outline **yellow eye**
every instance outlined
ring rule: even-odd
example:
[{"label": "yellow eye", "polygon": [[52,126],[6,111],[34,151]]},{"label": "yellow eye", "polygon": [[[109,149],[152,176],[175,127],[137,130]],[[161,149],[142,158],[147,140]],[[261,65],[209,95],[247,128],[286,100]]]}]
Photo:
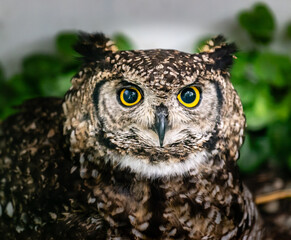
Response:
[{"label": "yellow eye", "polygon": [[128,106],[128,107],[133,106],[140,102],[142,96],[140,92],[137,88],[133,87],[128,87],[130,88],[125,88],[120,91],[119,96],[120,100],[123,105]]},{"label": "yellow eye", "polygon": [[193,108],[194,107],[199,103],[200,99],[200,91],[194,86],[191,86],[184,88],[178,95],[177,97],[180,103],[189,108]]}]

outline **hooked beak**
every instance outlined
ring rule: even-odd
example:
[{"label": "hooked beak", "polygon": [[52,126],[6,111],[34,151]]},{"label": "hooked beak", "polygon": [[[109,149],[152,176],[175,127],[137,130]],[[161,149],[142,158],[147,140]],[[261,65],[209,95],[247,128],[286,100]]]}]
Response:
[{"label": "hooked beak", "polygon": [[154,125],[155,130],[157,133],[159,138],[160,146],[161,148],[163,145],[163,143],[166,131],[168,124],[168,111],[167,107],[161,104],[161,105],[157,107],[155,117],[155,127]]}]

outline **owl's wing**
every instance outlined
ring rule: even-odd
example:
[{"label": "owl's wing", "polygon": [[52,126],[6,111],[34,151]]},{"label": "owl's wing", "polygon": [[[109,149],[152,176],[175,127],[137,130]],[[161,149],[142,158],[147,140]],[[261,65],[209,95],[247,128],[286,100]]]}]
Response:
[{"label": "owl's wing", "polygon": [[103,239],[105,226],[101,218],[96,211],[88,211],[85,200],[83,207],[80,203],[77,207],[74,200],[82,198],[78,190],[81,184],[76,173],[71,174],[71,158],[65,138],[62,133],[63,125],[62,99],[52,98],[31,99],[18,107],[19,112],[2,122],[0,126],[0,233],[3,239],[55,239],[61,237],[65,239],[89,239],[93,235]]},{"label": "owl's wing", "polygon": [[55,184],[57,175],[56,164],[64,158],[64,154],[62,151],[62,146],[59,146],[61,139],[59,125],[62,117],[60,108],[62,100],[54,98],[45,98],[29,100],[22,105],[17,107],[18,113],[11,116],[1,123],[0,138],[0,205],[1,209],[0,226],[0,233],[5,235],[4,239],[10,239],[14,231],[21,232],[25,230],[28,226],[35,227],[41,225],[45,219],[43,212],[44,208],[48,213],[52,210],[51,203],[47,201],[49,191]]}]

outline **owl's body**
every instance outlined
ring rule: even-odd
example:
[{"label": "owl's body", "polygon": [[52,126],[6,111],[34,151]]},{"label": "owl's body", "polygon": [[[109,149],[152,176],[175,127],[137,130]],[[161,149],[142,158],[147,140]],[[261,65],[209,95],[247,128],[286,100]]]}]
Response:
[{"label": "owl's body", "polygon": [[262,224],[251,195],[240,179],[236,164],[243,139],[245,121],[240,101],[229,80],[227,69],[232,60],[233,46],[221,42],[222,37],[212,41],[212,49],[198,54],[189,54],[171,50],[117,51],[112,43],[102,35],[83,35],[77,49],[84,57],[85,63],[83,68],[72,80],[72,86],[63,99],[38,99],[29,101],[23,105],[19,113],[2,122],[0,136],[0,232],[4,239],[188,239],[262,239]]}]

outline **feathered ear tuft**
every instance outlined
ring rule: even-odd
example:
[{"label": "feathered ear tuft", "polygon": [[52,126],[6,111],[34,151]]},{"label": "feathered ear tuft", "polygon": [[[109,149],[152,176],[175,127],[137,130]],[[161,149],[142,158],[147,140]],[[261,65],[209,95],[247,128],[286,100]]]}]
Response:
[{"label": "feathered ear tuft", "polygon": [[217,37],[213,38],[210,40],[202,47],[201,51],[202,55],[203,53],[207,53],[209,56],[209,58],[213,60],[213,64],[211,64],[211,68],[213,69],[217,69],[226,70],[231,66],[235,57],[235,53],[237,52],[237,48],[235,44],[233,43],[228,44],[225,39],[222,35],[218,35]]},{"label": "feathered ear tuft", "polygon": [[98,33],[88,34],[89,33],[80,32],[79,34],[79,38],[77,43],[74,47],[75,51],[82,55],[83,60],[86,62],[91,62],[103,60],[106,56],[107,54],[118,51],[117,47],[115,46],[113,41],[112,41],[108,38],[102,33]]}]

